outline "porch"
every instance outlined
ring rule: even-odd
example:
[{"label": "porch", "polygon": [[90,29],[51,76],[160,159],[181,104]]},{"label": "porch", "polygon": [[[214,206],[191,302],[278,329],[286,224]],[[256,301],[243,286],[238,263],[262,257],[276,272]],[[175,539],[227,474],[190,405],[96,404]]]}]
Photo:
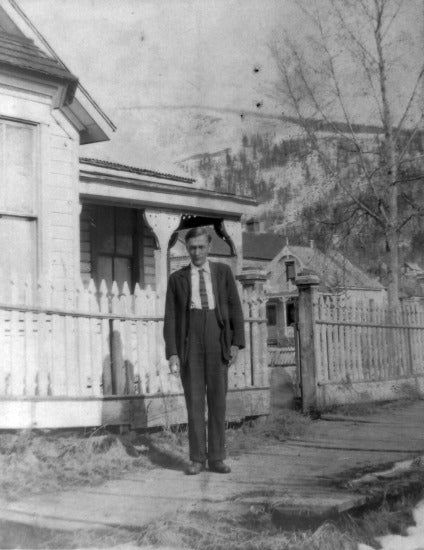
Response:
[{"label": "porch", "polygon": [[[231,249],[231,265],[236,276],[241,273],[241,213],[255,206],[250,199],[214,193],[195,187],[191,181],[159,173],[129,172],[129,167],[88,160],[80,164],[80,213],[73,252],[67,247],[56,252],[51,265],[46,262],[50,251],[44,249],[44,266],[29,275],[6,268],[0,286],[0,342],[3,351],[0,360],[0,429],[87,427],[105,425],[126,425],[134,428],[177,424],[187,421],[181,381],[169,375],[162,336],[165,294],[170,267],[170,250],[177,240],[178,232],[194,226],[208,225]],[[252,274],[240,277],[238,284],[245,314],[246,348],[230,371],[227,419],[235,419],[269,413],[269,388],[267,372],[266,317],[262,275]]]}]

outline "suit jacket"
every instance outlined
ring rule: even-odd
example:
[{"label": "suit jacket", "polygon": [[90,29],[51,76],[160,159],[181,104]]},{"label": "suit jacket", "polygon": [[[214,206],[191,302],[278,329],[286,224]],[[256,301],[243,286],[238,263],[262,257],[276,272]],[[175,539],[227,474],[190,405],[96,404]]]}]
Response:
[{"label": "suit jacket", "polygon": [[[230,358],[230,349],[232,344],[244,349],[245,343],[244,320],[239,295],[231,269],[224,263],[210,262],[211,272],[211,278],[216,304],[215,310],[221,331],[221,342],[222,358],[224,362],[228,362]],[[167,360],[172,355],[178,355],[183,366],[187,359],[187,345],[189,329],[191,294],[191,269],[189,265],[173,273],[169,278],[166,299],[164,325],[164,335]]]}]

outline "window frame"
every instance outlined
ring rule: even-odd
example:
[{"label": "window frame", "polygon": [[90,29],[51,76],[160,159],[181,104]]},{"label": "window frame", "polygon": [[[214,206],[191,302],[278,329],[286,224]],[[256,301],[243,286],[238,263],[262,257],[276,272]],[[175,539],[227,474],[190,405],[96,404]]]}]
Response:
[{"label": "window frame", "polygon": [[30,274],[34,282],[39,276],[40,238],[39,232],[40,192],[41,171],[40,154],[40,124],[30,121],[22,119],[0,116],[0,181],[6,181],[6,170],[7,160],[5,142],[6,144],[6,129],[7,125],[17,127],[31,128],[32,132],[32,174],[31,189],[32,193],[31,208],[26,211],[18,211],[7,207],[2,203],[0,194],[0,224],[2,218],[12,219],[31,222],[33,226],[31,249],[33,250],[32,267],[32,272]]},{"label": "window frame", "polygon": [[[278,324],[278,318],[277,313],[278,315],[277,304],[274,302],[268,302],[266,305],[266,312],[267,326],[270,327],[276,327]],[[271,324],[269,321],[269,316],[268,312],[272,309],[274,313],[273,314],[275,318],[275,322]]]},{"label": "window frame", "polygon": [[[295,280],[296,276],[296,264],[294,260],[289,260],[285,262],[286,281],[288,282],[292,282]],[[293,270],[293,274],[294,275],[290,276],[290,272],[291,268]]]}]

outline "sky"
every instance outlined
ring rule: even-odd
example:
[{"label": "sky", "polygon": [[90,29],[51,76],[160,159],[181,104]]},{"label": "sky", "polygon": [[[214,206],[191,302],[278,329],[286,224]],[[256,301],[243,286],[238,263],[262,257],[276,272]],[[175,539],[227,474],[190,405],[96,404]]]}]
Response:
[{"label": "sky", "polygon": [[121,107],[200,104],[228,108],[254,108],[256,103],[264,100],[262,84],[272,78],[273,69],[269,59],[268,42],[273,31],[284,23],[292,11],[290,2],[282,0],[151,0],[18,0],[19,4],[65,62],[80,78],[84,85],[104,107],[115,107],[118,101]]},{"label": "sky", "polygon": [[[269,42],[285,29],[297,37],[309,32],[307,20],[296,7],[296,0],[17,0],[20,6],[68,67],[119,128],[109,144],[82,148],[82,155],[99,157],[149,168],[168,169],[175,160],[200,152],[226,146],[241,132],[233,131],[239,123],[240,114],[249,112],[279,114],[282,107],[270,93],[276,78],[276,69],[269,50]],[[410,18],[403,20],[406,33],[414,31],[414,14],[408,7],[422,0],[403,0]]]},{"label": "sky", "polygon": [[[197,113],[205,113],[207,126],[212,111],[256,111],[260,105],[261,112],[278,113],[278,106],[269,96],[269,89],[275,75],[268,47],[271,36],[289,20],[294,25],[295,18],[291,0],[17,0],[20,6],[68,67],[118,127],[112,144],[85,148],[81,154],[114,158],[120,162],[155,167],[169,166],[176,157],[184,157],[208,147],[208,143],[192,145],[191,140],[197,130],[201,141],[205,120]],[[186,110],[186,106],[195,106],[197,114]],[[123,145],[130,140],[129,148]],[[189,125],[185,117],[191,117]]]}]

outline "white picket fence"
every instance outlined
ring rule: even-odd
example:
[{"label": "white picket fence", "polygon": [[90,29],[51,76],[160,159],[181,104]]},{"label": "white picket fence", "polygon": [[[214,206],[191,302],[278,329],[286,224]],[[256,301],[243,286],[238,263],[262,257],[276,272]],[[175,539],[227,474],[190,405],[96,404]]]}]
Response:
[{"label": "white picket fence", "polygon": [[[109,290],[104,282],[97,288],[92,280],[88,286],[72,289],[46,282],[34,285],[30,279],[20,285],[13,276],[10,282],[0,293],[0,397],[73,397],[86,398],[113,395],[117,396],[171,394],[183,392],[179,379],[169,375],[162,334],[164,298],[150,288],[142,289],[137,285],[132,295],[126,283],[120,290],[115,282]],[[239,286],[245,317],[246,349],[240,353],[237,364],[230,369],[229,388],[243,388],[264,387],[268,386],[266,331],[265,298],[250,287],[243,288]]]},{"label": "white picket fence", "polygon": [[405,303],[395,311],[390,311],[387,306],[355,301],[341,301],[335,296],[318,294],[314,306],[315,337],[316,381],[319,387],[331,384],[342,384],[353,385],[360,382],[376,382],[399,381],[424,377],[424,306],[419,303]]}]

